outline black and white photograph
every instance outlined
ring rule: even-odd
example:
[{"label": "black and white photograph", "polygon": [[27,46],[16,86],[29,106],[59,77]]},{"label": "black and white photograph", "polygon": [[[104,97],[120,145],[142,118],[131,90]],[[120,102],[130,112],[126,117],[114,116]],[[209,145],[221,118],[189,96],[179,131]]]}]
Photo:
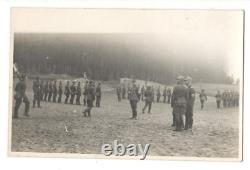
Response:
[{"label": "black and white photograph", "polygon": [[9,155],[16,156],[88,158],[115,159],[134,159],[138,160],[153,159],[176,160],[201,160],[242,161],[242,155],[243,85],[244,10],[214,10],[122,9],[91,9],[69,8],[11,8],[11,17],[10,88],[9,87]]}]

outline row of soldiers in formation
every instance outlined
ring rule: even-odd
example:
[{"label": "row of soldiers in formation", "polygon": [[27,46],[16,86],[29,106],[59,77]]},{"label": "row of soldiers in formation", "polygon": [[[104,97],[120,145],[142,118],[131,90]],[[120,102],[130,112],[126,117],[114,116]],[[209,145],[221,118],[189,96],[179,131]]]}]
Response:
[{"label": "row of soldiers in formation", "polygon": [[[57,103],[62,103],[62,99],[63,89],[61,80],[57,87],[57,80],[51,81],[47,80],[45,84],[43,80],[40,80],[38,76],[34,82],[33,80],[33,94],[34,92],[33,101],[33,108],[37,104],[38,108],[41,108],[40,101],[45,101]],[[94,105],[93,103],[96,99],[95,107],[100,107],[101,97],[102,92],[101,91],[101,83],[99,82],[96,86],[94,81],[90,80],[85,83],[83,90],[83,94],[84,98],[83,97],[84,106],[87,106],[83,113],[86,118],[86,116],[90,117],[91,110]],[[19,78],[20,81],[16,84],[15,89],[15,94],[14,98],[16,102],[15,101],[14,113],[13,117],[18,119],[18,111],[22,102],[26,103],[25,104],[25,110],[24,115],[29,117],[29,111],[30,103],[28,98],[25,92],[27,87],[25,80],[26,76],[22,74]],[[81,85],[79,81],[76,87],[74,80],[71,85],[68,80],[64,88],[65,101],[63,103],[67,104],[69,99],[70,99],[69,103],[73,105],[76,97],[76,104],[80,106],[80,100],[82,92]]]},{"label": "row of soldiers in formation", "polygon": [[218,110],[221,106],[221,101],[224,108],[231,107],[238,107],[239,105],[239,93],[236,91],[225,90],[221,95],[220,91],[217,91],[217,94],[215,96]]},{"label": "row of soldiers in formation", "polygon": [[[145,95],[146,90],[147,92],[148,87],[150,87],[150,88],[152,95],[152,101],[154,102],[156,96],[156,101],[158,104],[161,100],[161,95],[163,98],[162,102],[165,103],[167,103],[166,102],[170,104],[171,94],[171,88],[167,88],[166,85],[162,93],[161,92],[160,86],[158,87],[156,95],[155,96],[155,91],[153,86],[147,86],[146,85],[146,89],[143,85],[140,89],[140,85],[138,84],[137,86],[138,90],[139,100],[144,101]],[[127,89],[124,84],[123,85],[119,85],[116,90],[117,96],[119,102],[123,99],[130,98],[131,90],[132,87],[128,86]],[[127,98],[126,96],[127,93]]]}]

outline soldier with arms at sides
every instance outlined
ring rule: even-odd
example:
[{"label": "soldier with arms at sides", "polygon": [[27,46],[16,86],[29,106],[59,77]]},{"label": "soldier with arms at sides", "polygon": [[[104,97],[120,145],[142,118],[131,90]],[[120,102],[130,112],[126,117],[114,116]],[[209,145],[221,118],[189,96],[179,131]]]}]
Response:
[{"label": "soldier with arms at sides", "polygon": [[64,90],[65,100],[65,102],[63,103],[67,104],[68,102],[68,101],[70,94],[70,89],[69,82],[68,80]]},{"label": "soldier with arms at sides", "polygon": [[61,103],[63,90],[62,84],[61,80],[59,83],[58,90],[58,103]]},{"label": "soldier with arms at sides", "polygon": [[44,96],[43,100],[46,101],[47,101],[48,94],[49,90],[49,81],[47,80],[44,87]]},{"label": "soldier with arms at sides", "polygon": [[79,105],[80,105],[81,89],[80,83],[79,81],[76,89],[76,104]]},{"label": "soldier with arms at sides", "polygon": [[25,104],[25,109],[24,116],[29,116],[28,111],[29,113],[29,108],[30,104],[28,98],[25,93],[26,91],[27,86],[26,83],[26,77],[25,75],[21,75],[19,78],[19,82],[18,82],[15,87],[15,91],[14,100],[15,98],[14,114],[13,118],[16,119],[18,118],[18,111],[22,102],[26,103]]},{"label": "soldier with arms at sides", "polygon": [[160,85],[157,90],[157,103],[161,102],[160,101],[161,94],[160,89]]},{"label": "soldier with arms at sides", "polygon": [[41,93],[40,80],[38,76],[34,82],[33,80],[33,91],[34,95],[33,100],[33,108],[34,108],[36,104],[36,102],[39,109],[40,107],[40,101]]},{"label": "soldier with arms at sides", "polygon": [[222,96],[219,90],[218,90],[216,95],[215,95],[217,107],[217,109],[220,109],[221,102],[222,98]]},{"label": "soldier with arms at sides", "polygon": [[49,93],[48,97],[48,101],[51,102],[51,100],[53,92],[53,88],[52,81],[49,82],[49,86],[48,95]]},{"label": "soldier with arms at sides", "polygon": [[91,117],[91,110],[93,106],[93,103],[95,99],[95,89],[94,85],[95,86],[93,81],[91,81],[88,83],[88,87],[86,89],[86,94],[87,108],[83,111],[84,117],[89,116],[87,117]]},{"label": "soldier with arms at sides", "polygon": [[123,83],[122,90],[122,99],[126,99],[126,88],[124,84]]},{"label": "soldier with arms at sides", "polygon": [[166,85],[163,91],[163,96],[162,94],[163,98],[163,103],[166,103],[167,89]]},{"label": "soldier with arms at sides", "polygon": [[95,94],[96,98],[96,107],[100,107],[101,97],[101,83],[99,82],[96,88]]},{"label": "soldier with arms at sides", "polygon": [[139,97],[138,88],[135,83],[135,80],[132,80],[132,86],[130,90],[130,93],[129,98],[130,104],[132,111],[132,115],[131,119],[137,119],[137,104],[139,100]]},{"label": "soldier with arms at sides", "polygon": [[150,113],[153,99],[153,94],[150,86],[147,86],[145,92],[144,90],[144,95],[145,99],[144,97],[145,103],[145,105],[142,111],[142,113],[144,113],[146,108],[148,107],[148,113]]},{"label": "soldier with arms at sides", "polygon": [[207,96],[204,89],[202,89],[200,95],[199,95],[201,106],[201,110],[203,110],[205,102],[206,100],[207,102]]},{"label": "soldier with arms at sides", "polygon": [[120,85],[119,85],[116,90],[118,101],[119,103],[121,100],[121,89]]},{"label": "soldier with arms at sides", "polygon": [[70,92],[71,94],[70,99],[70,104],[73,104],[74,102],[76,91],[75,82],[73,81],[71,86],[70,87]]},{"label": "soldier with arms at sides", "polygon": [[53,87],[53,102],[56,103],[57,101],[56,102],[57,96],[57,82],[58,81],[54,80]]}]

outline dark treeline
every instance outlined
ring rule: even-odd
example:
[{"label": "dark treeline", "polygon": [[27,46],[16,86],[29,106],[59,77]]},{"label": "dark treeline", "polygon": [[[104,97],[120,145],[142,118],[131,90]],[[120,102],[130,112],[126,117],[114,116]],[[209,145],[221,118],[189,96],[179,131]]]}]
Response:
[{"label": "dark treeline", "polygon": [[150,36],[142,34],[36,34],[16,33],[14,41],[14,61],[22,72],[37,74],[66,74],[74,76],[80,76],[83,72],[87,72],[88,76],[92,79],[105,80],[117,80],[121,77],[127,77],[160,82],[161,83],[174,83],[176,76],[180,74],[192,76],[195,82],[230,83],[229,79],[223,69],[221,64],[212,64],[208,66],[208,63],[201,58],[200,60],[188,61],[188,59],[176,58],[171,50],[158,48],[150,44]]}]

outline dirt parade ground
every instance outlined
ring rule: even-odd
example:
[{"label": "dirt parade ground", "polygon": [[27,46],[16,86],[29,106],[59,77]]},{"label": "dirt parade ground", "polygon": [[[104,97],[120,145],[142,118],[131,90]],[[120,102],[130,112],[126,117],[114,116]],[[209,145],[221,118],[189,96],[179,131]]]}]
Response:
[{"label": "dirt parade ground", "polygon": [[197,95],[194,111],[194,121],[193,130],[188,130],[180,132],[175,132],[171,126],[172,122],[172,109],[169,104],[163,103],[153,103],[151,113],[142,114],[142,109],[145,103],[140,101],[138,105],[138,120],[131,120],[131,109],[128,100],[123,100],[118,103],[115,89],[108,91],[103,91],[102,95],[101,106],[100,108],[93,107],[91,118],[84,117],[82,112],[85,107],[77,105],[63,104],[44,102],[40,103],[42,108],[32,108],[33,93],[30,87],[27,92],[31,105],[29,118],[23,117],[24,103],[19,110],[19,119],[12,119],[11,152],[31,152],[56,153],[102,154],[100,149],[104,143],[111,144],[116,140],[124,145],[131,144],[141,144],[144,146],[150,144],[148,155],[155,156],[176,156],[222,158],[237,158],[239,153],[239,112],[238,108],[229,108],[217,110],[214,97],[208,97],[204,110],[200,110],[200,104]]}]

